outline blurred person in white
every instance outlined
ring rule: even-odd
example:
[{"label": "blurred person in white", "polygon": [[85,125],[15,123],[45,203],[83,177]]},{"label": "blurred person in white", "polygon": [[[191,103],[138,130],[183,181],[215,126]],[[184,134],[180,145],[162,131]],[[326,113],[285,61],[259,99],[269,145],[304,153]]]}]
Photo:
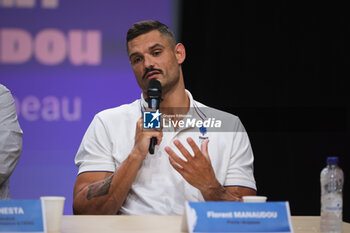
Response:
[{"label": "blurred person in white", "polygon": [[14,100],[10,91],[4,86],[0,83],[0,199],[10,199],[9,188],[9,182],[10,176],[14,170],[20,156],[22,149],[22,139],[23,133],[18,122],[15,107]]}]

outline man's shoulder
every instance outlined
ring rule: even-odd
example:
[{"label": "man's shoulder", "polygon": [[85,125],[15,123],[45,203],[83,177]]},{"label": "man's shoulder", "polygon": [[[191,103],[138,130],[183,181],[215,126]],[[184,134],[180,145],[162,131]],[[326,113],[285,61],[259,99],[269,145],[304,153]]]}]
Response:
[{"label": "man's shoulder", "polygon": [[126,119],[135,117],[139,117],[140,111],[140,100],[138,99],[133,102],[128,104],[124,104],[117,107],[107,109],[103,110],[96,114],[96,118],[97,117],[103,120],[114,120],[119,119],[119,120],[124,118]]},{"label": "man's shoulder", "polygon": [[12,97],[12,95],[9,89],[5,86],[1,84],[0,85],[0,95],[1,99],[8,100]]},{"label": "man's shoulder", "polygon": [[9,92],[9,90],[5,87],[7,86],[5,86],[0,83],[0,94],[7,92]]},{"label": "man's shoulder", "polygon": [[14,99],[11,92],[8,88],[1,84],[0,85],[0,122],[5,119],[11,116],[11,119],[17,119],[16,116],[14,103]]}]

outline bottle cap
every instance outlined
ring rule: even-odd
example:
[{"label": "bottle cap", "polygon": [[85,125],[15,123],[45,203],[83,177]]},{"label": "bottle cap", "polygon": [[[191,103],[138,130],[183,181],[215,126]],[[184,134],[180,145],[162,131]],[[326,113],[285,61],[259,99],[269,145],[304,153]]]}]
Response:
[{"label": "bottle cap", "polygon": [[330,164],[337,164],[339,159],[338,157],[327,157],[327,163]]}]

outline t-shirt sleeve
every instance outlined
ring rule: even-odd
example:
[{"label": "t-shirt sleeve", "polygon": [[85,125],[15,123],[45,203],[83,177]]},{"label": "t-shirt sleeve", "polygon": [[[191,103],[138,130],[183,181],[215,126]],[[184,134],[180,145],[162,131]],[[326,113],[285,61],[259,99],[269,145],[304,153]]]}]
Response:
[{"label": "t-shirt sleeve", "polygon": [[238,123],[235,128],[235,132],[233,134],[233,141],[231,150],[231,154],[229,163],[227,175],[223,186],[241,186],[250,188],[256,190],[256,185],[253,172],[253,166],[254,158],[248,135],[244,128],[244,126],[237,117]]},{"label": "t-shirt sleeve", "polygon": [[103,123],[101,117],[97,114],[94,118],[87,130],[84,136],[75,158],[75,163],[79,169],[78,174],[85,172],[92,171],[101,171],[114,172],[116,169],[115,161],[112,155],[112,151],[113,146],[108,131]]}]

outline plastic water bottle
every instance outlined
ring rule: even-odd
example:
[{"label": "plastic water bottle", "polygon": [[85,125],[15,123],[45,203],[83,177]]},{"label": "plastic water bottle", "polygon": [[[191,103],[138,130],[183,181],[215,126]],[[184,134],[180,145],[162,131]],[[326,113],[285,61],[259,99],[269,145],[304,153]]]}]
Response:
[{"label": "plastic water bottle", "polygon": [[343,198],[342,194],[344,179],[343,170],[338,166],[338,157],[327,157],[327,165],[321,172],[320,178],[321,182],[321,220],[320,224],[321,232],[328,233],[342,233],[342,220]]}]

